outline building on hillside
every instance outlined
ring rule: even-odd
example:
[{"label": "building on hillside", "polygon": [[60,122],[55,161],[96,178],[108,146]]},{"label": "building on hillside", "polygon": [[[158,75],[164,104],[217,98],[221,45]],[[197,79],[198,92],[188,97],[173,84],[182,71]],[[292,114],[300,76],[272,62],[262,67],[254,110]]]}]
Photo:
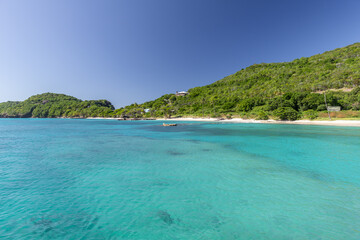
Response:
[{"label": "building on hillside", "polygon": [[336,112],[341,111],[341,106],[328,106],[327,109],[329,112]]},{"label": "building on hillside", "polygon": [[183,96],[188,95],[188,92],[184,91],[180,91],[179,93],[177,90],[176,95],[177,96]]}]

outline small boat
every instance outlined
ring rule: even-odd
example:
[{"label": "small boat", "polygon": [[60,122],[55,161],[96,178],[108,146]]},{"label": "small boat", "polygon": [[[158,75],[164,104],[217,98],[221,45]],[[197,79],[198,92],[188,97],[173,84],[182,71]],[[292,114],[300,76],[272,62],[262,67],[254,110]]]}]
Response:
[{"label": "small boat", "polygon": [[177,124],[169,124],[163,123],[163,126],[177,126]]}]

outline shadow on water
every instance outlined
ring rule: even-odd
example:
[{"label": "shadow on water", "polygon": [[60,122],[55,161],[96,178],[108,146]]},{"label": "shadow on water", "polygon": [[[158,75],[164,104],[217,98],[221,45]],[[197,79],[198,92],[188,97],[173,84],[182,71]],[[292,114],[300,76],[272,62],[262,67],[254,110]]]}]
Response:
[{"label": "shadow on water", "polygon": [[260,156],[256,156],[254,153],[253,158],[260,158],[266,161],[272,162],[272,166],[270,167],[244,167],[242,168],[248,172],[248,173],[252,175],[257,174],[261,175],[266,174],[288,174],[289,172],[293,174],[305,177],[313,180],[330,183],[335,181],[331,176],[320,173],[309,169],[301,168],[299,169],[285,164],[281,162],[274,161],[274,159],[265,160],[267,159],[265,158]]},{"label": "shadow on water", "polygon": [[213,150],[210,149],[202,149],[203,152],[209,152]]},{"label": "shadow on water", "polygon": [[170,182],[167,180],[158,180],[153,182],[152,181],[151,186],[158,187],[166,187],[171,186]]},{"label": "shadow on water", "polygon": [[163,210],[159,210],[157,213],[157,215],[159,218],[160,219],[165,223],[169,225],[173,224],[174,222],[173,218],[171,216],[168,212]]},{"label": "shadow on water", "polygon": [[225,224],[224,223],[220,218],[216,216],[212,216],[210,219],[210,226],[214,228],[218,228],[222,226],[221,225]]},{"label": "shadow on water", "polygon": [[185,153],[176,151],[174,150],[169,150],[165,151],[168,152],[166,153],[172,156],[178,156],[185,155]]},{"label": "shadow on water", "polygon": [[[41,236],[42,238],[46,237],[46,239],[63,238],[68,234],[72,234],[75,232],[84,232],[90,231],[95,228],[98,224],[100,217],[96,215],[93,216],[85,214],[75,214],[71,215],[45,215],[37,217],[32,217],[30,220],[33,226],[33,234],[36,235]],[[69,231],[70,227],[72,229],[70,233]],[[102,228],[98,226],[98,229]]]},{"label": "shadow on water", "polygon": [[95,216],[90,222],[90,223],[87,228],[87,230],[90,230],[94,228],[98,222],[99,220],[99,216]]},{"label": "shadow on water", "polygon": [[201,142],[201,141],[193,139],[187,139],[184,141],[189,142],[196,144],[200,144]]},{"label": "shadow on water", "polygon": [[31,222],[36,226],[39,228],[45,229],[44,230],[44,232],[47,232],[51,230],[54,222],[49,218],[45,218],[43,215],[40,219],[34,218],[36,217],[31,218]]}]

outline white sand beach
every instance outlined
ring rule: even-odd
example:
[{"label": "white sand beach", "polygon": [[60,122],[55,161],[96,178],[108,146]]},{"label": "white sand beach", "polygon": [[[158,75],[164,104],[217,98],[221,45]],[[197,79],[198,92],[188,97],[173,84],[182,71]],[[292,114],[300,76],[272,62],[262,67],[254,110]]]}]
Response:
[{"label": "white sand beach", "polygon": [[[309,125],[318,125],[339,126],[360,127],[360,120],[304,120],[288,121],[270,120],[263,120],[245,119],[237,118],[220,120],[216,118],[175,118],[167,119],[163,118],[159,118],[154,121],[191,121],[208,122],[212,122],[235,123],[254,123],[277,124],[286,124]],[[123,120],[119,118],[108,118],[94,117],[90,117],[85,119],[110,120]],[[134,121],[132,120],[125,120],[128,121]]]},{"label": "white sand beach", "polygon": [[219,120],[215,118],[177,118],[175,119],[158,119],[156,120],[167,121],[212,121],[228,123],[256,123],[277,124],[290,124],[311,125],[318,125],[339,126],[345,126],[360,127],[360,120],[308,120],[286,121],[268,120],[264,120],[244,119],[238,118]]}]

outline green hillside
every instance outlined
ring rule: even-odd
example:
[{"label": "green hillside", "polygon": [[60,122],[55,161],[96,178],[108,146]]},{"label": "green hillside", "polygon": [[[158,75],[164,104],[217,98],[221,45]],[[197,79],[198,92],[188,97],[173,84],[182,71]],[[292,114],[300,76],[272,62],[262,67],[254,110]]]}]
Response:
[{"label": "green hillside", "polygon": [[[287,112],[290,117],[285,118],[294,119],[309,115],[316,117],[318,113],[325,110],[324,96],[318,92],[327,90],[328,105],[341,106],[343,110],[359,110],[360,100],[359,90],[360,78],[360,42],[349,46],[320,54],[310,57],[297,59],[291,62],[256,64],[235,73],[209,85],[189,89],[187,96],[177,96],[173,94],[167,94],[155,100],[140,104],[133,104],[117,111],[118,114],[137,116],[144,116],[143,109],[151,109],[145,116],[153,116],[157,117],[174,115],[185,116],[212,116],[216,117],[229,115],[265,119],[271,116],[283,119],[282,113]],[[345,88],[345,91],[333,91]]]},{"label": "green hillside", "polygon": [[28,117],[41,118],[68,117],[105,117],[111,115],[114,109],[113,105],[108,100],[99,100],[83,101],[74,97],[68,96],[63,94],[47,93],[35,95],[22,102],[8,102],[0,103],[0,117],[15,117],[24,118]]},{"label": "green hillside", "polygon": [[303,118],[313,119],[326,116],[326,109],[323,92],[326,92],[327,103],[331,106],[340,106],[343,111],[331,114],[336,117],[347,118],[360,117],[360,42],[352,45],[306,58],[297,59],[291,62],[262,64],[256,64],[241,70],[214,83],[206,86],[189,89],[188,94],[184,96],[176,96],[176,94],[167,94],[153,101],[146,102],[142,104],[134,104],[115,110],[112,104],[108,100],[83,101],[73,97],[61,94],[47,93],[33,96],[22,102],[10,102],[0,103],[0,117],[38,117],[42,118],[65,117],[130,117],[134,118],[153,117],[195,116],[200,117],[230,117],[235,116],[245,118],[266,119],[270,118],[288,120]]}]

